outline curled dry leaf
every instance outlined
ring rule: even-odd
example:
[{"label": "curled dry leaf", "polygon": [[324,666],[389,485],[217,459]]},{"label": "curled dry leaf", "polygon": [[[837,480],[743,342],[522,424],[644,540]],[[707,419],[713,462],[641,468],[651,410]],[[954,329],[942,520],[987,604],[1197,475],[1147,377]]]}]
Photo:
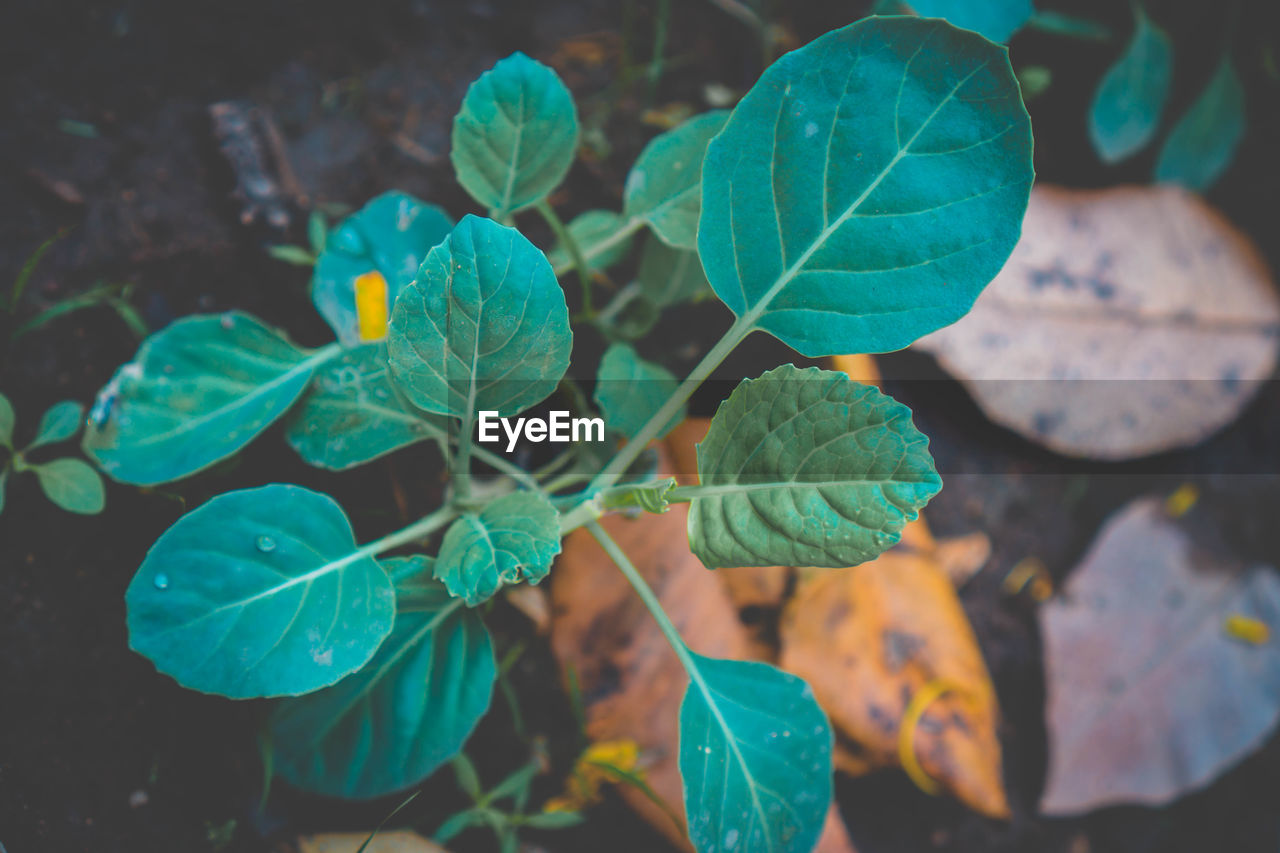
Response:
[{"label": "curled dry leaf", "polygon": [[[683,796],[677,760],[679,709],[689,679],[645,608],[622,575],[587,531],[579,530],[568,536],[552,577],[552,648],[563,668],[576,671],[587,712],[587,734],[592,741],[632,739],[641,747],[641,761],[650,787],[676,815],[683,816]],[[687,505],[676,505],[663,515],[646,514],[637,518],[607,517],[602,523],[647,580],[690,647],[700,654],[726,658],[749,658],[752,644],[718,572],[707,571],[689,550],[686,537]],[[669,814],[638,789],[622,785],[617,790],[630,806],[681,849],[690,850],[684,826],[675,826]],[[853,849],[833,804],[817,852],[850,853]],[[664,470],[678,470],[665,453]]]},{"label": "curled dry leaf", "polygon": [[1280,346],[1280,302],[1265,263],[1252,243],[1198,197],[1175,187],[1127,187],[1087,192],[1038,185],[1031,195],[1021,238],[1007,264],[964,319],[919,341],[916,346],[934,354],[946,369],[961,379],[989,418],[1058,452],[1083,458],[1126,459],[1195,444],[1235,419],[1273,369]]},{"label": "curled dry leaf", "polygon": [[1048,815],[1076,814],[1114,803],[1162,804],[1203,786],[1260,745],[1280,719],[1280,647],[1274,639],[1280,626],[1280,577],[1271,566],[1245,566],[1206,536],[1194,540],[1188,531],[1189,518],[1171,519],[1164,501],[1153,498],[1135,501],[1109,520],[1060,595],[1039,611],[1045,650],[1049,771],[1041,808]]},{"label": "curled dry leaf", "polygon": [[[900,765],[899,740],[909,737],[910,751],[922,771],[971,808],[994,817],[1008,817],[1009,809],[1001,775],[1001,749],[996,733],[998,710],[995,693],[975,636],[923,519],[907,526],[901,543],[875,560],[852,569],[804,571],[798,589],[783,611],[780,666],[806,679],[840,734],[837,763],[845,772],[860,773],[879,767]],[[912,731],[902,732],[903,720],[917,695],[943,685],[947,689],[926,705]]]}]

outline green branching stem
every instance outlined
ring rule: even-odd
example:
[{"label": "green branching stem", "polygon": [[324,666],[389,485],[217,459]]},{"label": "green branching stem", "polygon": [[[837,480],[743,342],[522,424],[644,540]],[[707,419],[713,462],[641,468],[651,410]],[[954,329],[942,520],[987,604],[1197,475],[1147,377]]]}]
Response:
[{"label": "green branching stem", "polygon": [[592,481],[589,491],[595,491],[613,485],[685,403],[693,393],[714,371],[743,339],[752,331],[758,315],[754,312],[737,319],[727,332],[695,367],[668,400],[650,418],[636,435],[619,452]]},{"label": "green branching stem", "polygon": [[654,619],[662,633],[674,650],[683,667],[693,680],[705,693],[706,687],[696,663],[683,639],[665,611],[657,596],[618,544],[597,521],[593,520],[585,525],[607,554],[622,572]]},{"label": "green branching stem", "polygon": [[591,289],[591,274],[577,241],[545,198],[536,203],[535,208],[551,228],[560,244],[565,248],[576,270],[582,286],[582,312],[589,319],[594,317]]},{"label": "green branching stem", "polygon": [[401,529],[360,547],[356,552],[358,556],[375,556],[403,545],[423,540],[455,519],[458,514],[457,510],[449,505],[433,511],[416,522]]},{"label": "green branching stem", "polygon": [[[617,230],[596,242],[584,246],[579,244],[583,261],[591,261],[623,242],[644,226],[644,219],[634,218],[624,222]],[[570,255],[570,259],[566,262],[553,266],[553,271],[558,277],[577,268],[577,263]]]}]

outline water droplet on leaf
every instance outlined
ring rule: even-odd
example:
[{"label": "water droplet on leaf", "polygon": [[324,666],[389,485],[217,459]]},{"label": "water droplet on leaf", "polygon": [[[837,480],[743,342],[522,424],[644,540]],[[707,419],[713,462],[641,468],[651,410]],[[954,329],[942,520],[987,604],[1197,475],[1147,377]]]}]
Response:
[{"label": "water droplet on leaf", "polygon": [[157,573],[153,579],[153,583],[156,589],[160,590],[164,590],[168,588],[170,584],[170,581],[166,573]]},{"label": "water droplet on leaf", "polygon": [[257,537],[256,546],[259,551],[265,553],[269,553],[275,550],[277,546],[276,542],[272,537],[265,535],[261,535]]}]

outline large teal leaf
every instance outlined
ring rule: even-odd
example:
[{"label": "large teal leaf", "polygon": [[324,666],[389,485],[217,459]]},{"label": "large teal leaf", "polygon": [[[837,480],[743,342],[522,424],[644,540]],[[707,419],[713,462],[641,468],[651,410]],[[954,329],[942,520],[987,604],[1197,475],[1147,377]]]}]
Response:
[{"label": "large teal leaf", "polygon": [[428,438],[439,438],[448,435],[442,418],[415,410],[390,379],[387,362],[387,346],[383,343],[373,343],[347,350],[336,360],[319,368],[307,392],[287,417],[285,423],[287,441],[310,465],[333,470],[341,470],[365,463],[398,449]]},{"label": "large teal leaf", "polygon": [[62,401],[51,406],[43,415],[35,438],[28,449],[40,446],[62,442],[73,438],[83,424],[84,408],[80,403],[73,401]]},{"label": "large teal leaf", "polygon": [[221,494],[179,519],[152,547],[126,592],[130,646],[187,688],[238,698],[299,695],[333,684],[364,665],[391,631],[396,602],[391,582],[375,559],[357,547],[346,515],[330,497],[295,486],[279,484]]},{"label": "large teal leaf", "polygon": [[1229,165],[1245,132],[1245,94],[1228,54],[1224,57],[1208,84],[1171,131],[1161,151],[1156,165],[1155,176],[1158,181],[1178,183],[1193,189],[1202,191],[1208,189]]},{"label": "large teal leaf", "polygon": [[1105,162],[1112,163],[1125,159],[1145,146],[1156,132],[1169,90],[1173,72],[1173,47],[1166,33],[1151,21],[1139,4],[1134,4],[1135,29],[1131,40],[1123,53],[1104,75],[1094,96],[1089,115],[1089,134],[1094,148]]},{"label": "large teal leaf", "polygon": [[994,42],[1007,42],[1035,13],[1031,0],[907,0],[908,5],[922,17],[943,18],[956,27],[975,31]]},{"label": "large teal leaf", "polygon": [[572,339],[564,295],[545,256],[517,231],[480,217],[466,216],[443,243],[431,251],[414,283],[403,292],[392,315],[388,345],[391,373],[412,403],[426,411],[466,418],[481,410],[492,410],[509,417],[543,400],[553,391],[568,368]]},{"label": "large teal leaf", "polygon": [[469,607],[487,600],[503,585],[516,583],[523,580],[535,585],[547,575],[555,556],[561,548],[558,512],[545,496],[531,492],[516,492],[493,500],[481,512],[464,514],[451,525],[444,536],[434,571],[436,578],[444,583],[452,595],[463,599]]},{"label": "large teal leaf", "polygon": [[451,157],[459,183],[496,218],[504,218],[543,199],[562,182],[575,157],[579,136],[578,118],[572,96],[554,70],[518,52],[502,60],[472,84],[453,123]]},{"label": "large teal leaf", "polygon": [[[332,796],[368,798],[401,790],[422,781],[459,750],[489,706],[496,672],[491,639],[477,611],[466,608],[437,584],[415,586],[401,594],[393,630],[366,666],[329,688],[280,703],[269,723],[277,771],[295,786]],[[430,573],[427,557],[385,560],[389,575],[407,570]]]},{"label": "large teal leaf", "polygon": [[688,522],[691,547],[707,567],[787,565],[835,567],[851,566],[872,559],[897,542],[903,528],[942,486],[927,449],[927,438],[913,427],[910,410],[871,387],[854,382],[842,373],[785,365],[740,384],[716,412],[705,440],[698,446],[699,487],[695,491]]},{"label": "large teal leaf", "polygon": [[662,240],[673,247],[691,249],[695,246],[701,199],[702,164],[709,142],[723,127],[728,118],[728,111],[712,111],[695,117],[651,140],[644,149],[629,173],[624,190],[624,217],[644,220]]},{"label": "large teal leaf", "polygon": [[153,485],[183,478],[228,457],[249,442],[286,411],[308,385],[316,368],[337,354],[329,348],[311,352],[296,347],[280,333],[244,313],[193,316],[178,321],[146,340],[133,361],[121,367],[96,399],[83,440],[83,449],[112,479],[136,485]]},{"label": "large teal leaf", "polygon": [[73,458],[62,458],[32,466],[46,496],[59,507],[70,512],[81,514],[96,514],[102,511],[105,503],[105,489],[101,478],[95,469],[82,460]]},{"label": "large teal leaf", "polygon": [[[650,418],[677,389],[678,380],[662,366],[643,360],[629,344],[615,343],[606,350],[600,364],[594,398],[604,415],[608,428],[632,439]],[[685,410],[683,406],[654,438],[661,438],[684,418]]]},{"label": "large teal leaf", "polygon": [[698,248],[707,276],[717,295],[748,325],[765,330],[807,356],[896,350],[963,315],[1004,263],[1017,240],[1032,181],[1030,124],[1005,50],[976,35],[933,19],[873,17],[827,34],[775,62],[739,104],[722,132],[710,143],[704,165]]},{"label": "large teal leaf", "polygon": [[454,223],[441,209],[397,190],[376,197],[337,227],[327,239],[317,261],[311,284],[311,297],[317,309],[333,329],[339,340],[348,348],[382,336],[361,335],[356,298],[356,280],[375,271],[386,282],[386,302],[384,314],[388,316],[400,291],[411,282],[427,253],[447,236]]},{"label": "large teal leaf", "polygon": [[679,764],[684,784],[685,813],[689,816],[689,835],[699,853],[809,853],[820,835],[832,796],[832,730],[806,682],[763,663],[715,659],[692,654],[694,665],[693,679],[682,702],[680,716]]}]

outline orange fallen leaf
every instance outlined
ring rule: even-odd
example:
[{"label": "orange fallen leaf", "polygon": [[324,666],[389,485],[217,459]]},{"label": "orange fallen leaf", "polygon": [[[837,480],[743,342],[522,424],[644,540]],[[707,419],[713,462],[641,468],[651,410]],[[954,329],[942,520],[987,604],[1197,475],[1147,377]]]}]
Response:
[{"label": "orange fallen leaf", "polygon": [[[806,679],[842,737],[841,769],[856,773],[878,767],[902,765],[903,720],[911,716],[905,741],[918,768],[971,808],[992,817],[1009,817],[1009,808],[1001,776],[1001,753],[996,731],[998,712],[995,694],[975,636],[949,578],[931,549],[899,546],[871,562],[848,570],[803,570],[799,587],[785,608],[780,629],[782,667]],[[919,520],[911,537],[915,544],[932,542],[927,527]],[[937,692],[923,705],[917,699],[924,691]]]}]

